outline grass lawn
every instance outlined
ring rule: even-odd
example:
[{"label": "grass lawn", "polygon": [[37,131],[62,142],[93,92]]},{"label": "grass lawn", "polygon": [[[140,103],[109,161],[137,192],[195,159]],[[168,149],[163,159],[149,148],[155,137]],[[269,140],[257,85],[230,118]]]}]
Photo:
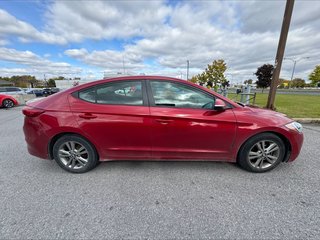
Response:
[{"label": "grass lawn", "polygon": [[[275,102],[276,110],[286,114],[290,117],[294,118],[320,118],[320,95],[306,95],[284,94],[277,94]],[[261,107],[265,107],[267,102],[268,93],[257,93],[256,98],[256,102],[255,104]],[[229,99],[235,99],[236,94],[228,94]],[[237,99],[240,100],[240,95]]]}]

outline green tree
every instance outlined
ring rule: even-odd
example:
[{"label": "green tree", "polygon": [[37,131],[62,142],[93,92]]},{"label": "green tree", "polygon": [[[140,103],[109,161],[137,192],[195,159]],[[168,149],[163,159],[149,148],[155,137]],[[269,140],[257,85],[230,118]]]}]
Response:
[{"label": "green tree", "polygon": [[207,85],[207,80],[206,73],[204,72],[201,73],[196,75],[192,77],[190,81],[194,83],[198,83],[202,86],[205,85]]},{"label": "green tree", "polygon": [[244,83],[245,84],[252,84],[253,82],[253,80],[251,79],[247,79],[249,80],[245,80]]},{"label": "green tree", "polygon": [[306,83],[305,80],[304,80],[300,78],[296,78],[292,80],[290,85],[292,86],[290,87],[301,88],[305,87]]},{"label": "green tree", "polygon": [[279,78],[278,88],[283,88],[281,89],[286,88],[290,87],[289,86],[290,80],[282,79],[284,78]]},{"label": "green tree", "polygon": [[203,72],[197,75],[198,80],[201,85],[207,85],[208,84],[208,80],[207,76],[205,72]]},{"label": "green tree", "polygon": [[256,82],[258,88],[262,88],[262,93],[264,89],[270,86],[272,78],[274,67],[273,65],[269,64],[265,64],[261,66],[257,69],[257,70],[255,74],[256,75],[258,79]]},{"label": "green tree", "polygon": [[26,75],[23,75],[19,76],[13,76],[8,79],[9,81],[13,82],[15,86],[20,87],[25,87],[23,88],[29,87],[33,88],[39,84],[39,81],[34,77],[36,76]]},{"label": "green tree", "polygon": [[32,88],[36,87],[39,83],[39,81],[34,77],[36,76],[25,76],[25,81],[27,81],[27,82],[30,86]]},{"label": "green tree", "polygon": [[197,83],[198,81],[197,75],[193,76],[189,81],[191,81],[193,83]]},{"label": "green tree", "polygon": [[220,60],[214,60],[212,64],[210,65],[209,63],[205,71],[206,76],[208,84],[212,84],[213,87],[216,92],[218,89],[219,84],[225,85],[227,81],[225,76],[224,74],[225,70],[226,72],[227,66],[224,60],[222,59],[218,59]]},{"label": "green tree", "polygon": [[47,82],[47,86],[50,87],[56,87],[55,80],[56,79],[49,79]]},{"label": "green tree", "polygon": [[309,76],[309,80],[311,80],[312,84],[312,85],[316,86],[319,81],[320,83],[320,65],[317,65],[313,71]]},{"label": "green tree", "polygon": [[66,79],[62,76],[60,76],[51,78],[49,79],[56,80],[64,80]]}]

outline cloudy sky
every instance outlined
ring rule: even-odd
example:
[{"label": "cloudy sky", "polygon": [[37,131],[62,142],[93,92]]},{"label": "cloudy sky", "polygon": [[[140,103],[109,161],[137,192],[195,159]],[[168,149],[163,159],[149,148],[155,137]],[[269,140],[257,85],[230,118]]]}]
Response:
[{"label": "cloudy sky", "polygon": [[[265,63],[273,64],[276,52],[285,5],[285,1],[172,1],[108,1],[42,0],[28,1],[0,0],[0,76],[27,74],[35,75],[39,78],[61,75],[67,77],[78,77],[94,79],[100,79],[105,75],[121,72],[132,74],[154,74],[186,78],[186,61],[190,60],[190,75],[196,74],[204,70],[207,64],[216,59],[225,59],[228,65],[227,78],[233,82],[239,82],[249,78],[255,78],[252,73],[261,65]],[[320,63],[320,1],[297,0],[295,5],[285,55],[289,58],[298,60],[295,76],[307,79],[314,66]],[[293,65],[292,61],[288,59],[283,62],[281,77],[290,79]]]}]

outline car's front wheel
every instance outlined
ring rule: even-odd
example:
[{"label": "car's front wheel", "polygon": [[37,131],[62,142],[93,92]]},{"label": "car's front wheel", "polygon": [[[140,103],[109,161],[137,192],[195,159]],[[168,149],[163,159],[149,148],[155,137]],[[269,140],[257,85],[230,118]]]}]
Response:
[{"label": "car's front wheel", "polygon": [[97,165],[98,161],[98,156],[93,146],[88,141],[83,138],[76,135],[65,135],[58,139],[55,143],[53,147],[53,156],[55,160],[61,168],[70,172],[75,173],[84,173],[92,169]]},{"label": "car's front wheel", "polygon": [[10,99],[5,99],[4,101],[3,99],[2,106],[5,108],[10,108],[14,107],[14,102]]},{"label": "car's front wheel", "polygon": [[284,144],[280,137],[274,134],[270,133],[262,133],[251,138],[247,141],[244,144],[241,148],[239,152],[237,161],[241,167],[249,171],[253,172],[257,172],[259,173],[268,171],[275,168],[279,163],[281,163],[284,158],[286,149]]}]

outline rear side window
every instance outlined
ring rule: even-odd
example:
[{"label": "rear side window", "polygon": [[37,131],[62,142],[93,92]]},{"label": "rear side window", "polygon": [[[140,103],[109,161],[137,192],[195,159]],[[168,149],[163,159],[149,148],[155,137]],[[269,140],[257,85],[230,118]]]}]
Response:
[{"label": "rear side window", "polygon": [[93,88],[87,89],[79,92],[79,98],[89,102],[102,104],[123,105],[143,105],[142,86],[141,81],[118,81],[120,82],[115,82],[97,86]]},{"label": "rear side window", "polygon": [[79,98],[86,101],[94,103],[96,102],[96,89],[94,88],[90,88],[79,92]]}]

